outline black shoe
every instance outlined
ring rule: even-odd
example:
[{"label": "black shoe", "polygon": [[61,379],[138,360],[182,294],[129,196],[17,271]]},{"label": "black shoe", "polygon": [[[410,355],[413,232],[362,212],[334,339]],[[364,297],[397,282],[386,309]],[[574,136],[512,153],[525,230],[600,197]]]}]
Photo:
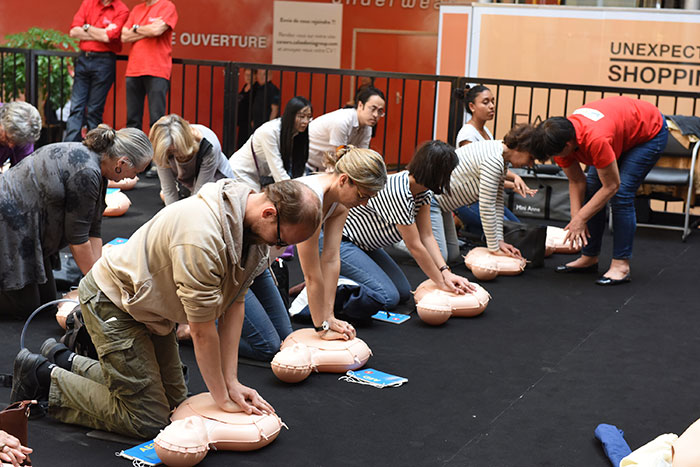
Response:
[{"label": "black shoe", "polygon": [[10,398],[11,403],[24,400],[47,400],[49,388],[41,385],[37,374],[37,370],[41,364],[48,360],[42,355],[32,353],[27,349],[23,347],[14,359],[13,383]]},{"label": "black shoe", "polygon": [[565,264],[557,266],[554,270],[558,273],[594,273],[598,272],[598,263],[589,266],[583,267],[572,267]]},{"label": "black shoe", "polygon": [[48,338],[50,339],[45,340],[40,349],[40,353],[45,357],[52,363],[56,363],[55,358],[56,353],[60,351],[66,350],[70,352],[69,348],[63,344],[57,341],[53,338]]},{"label": "black shoe", "polygon": [[631,276],[629,273],[621,279],[614,279],[604,276],[602,276],[594,282],[598,285],[605,286],[612,286],[631,282]]}]

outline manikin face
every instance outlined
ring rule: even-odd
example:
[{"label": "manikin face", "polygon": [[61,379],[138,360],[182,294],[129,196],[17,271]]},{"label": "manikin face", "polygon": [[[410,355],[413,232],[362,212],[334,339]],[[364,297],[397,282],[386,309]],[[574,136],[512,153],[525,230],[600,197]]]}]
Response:
[{"label": "manikin face", "polygon": [[358,120],[360,126],[375,126],[378,122],[385,114],[385,101],[377,95],[372,95],[367,101],[366,103],[358,102],[357,108]]},{"label": "manikin face", "polygon": [[493,120],[495,113],[495,99],[490,90],[485,90],[478,94],[474,101],[469,103],[469,107],[472,117],[480,121],[484,121]]},{"label": "manikin face", "polygon": [[311,107],[307,106],[297,111],[295,118],[295,129],[297,133],[301,133],[307,130],[309,124],[312,119],[312,112]]}]

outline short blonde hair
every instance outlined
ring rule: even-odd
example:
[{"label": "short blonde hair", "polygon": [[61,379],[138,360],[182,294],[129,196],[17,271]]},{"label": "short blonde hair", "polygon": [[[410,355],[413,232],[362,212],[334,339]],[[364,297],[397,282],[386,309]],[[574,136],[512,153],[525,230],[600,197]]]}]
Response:
[{"label": "short blonde hair", "polygon": [[387,179],[387,173],[385,164],[381,155],[374,150],[362,148],[357,148],[351,145],[338,146],[335,153],[330,152],[326,153],[324,160],[324,165],[338,175],[345,174],[351,179],[353,183],[373,193],[381,190],[385,186]]},{"label": "short blonde hair", "polygon": [[173,148],[178,162],[187,162],[196,154],[199,149],[199,144],[193,136],[191,127],[187,121],[178,115],[174,114],[161,117],[152,127],[149,134],[149,138],[153,146],[154,155],[153,160],[157,166],[165,168],[170,166],[169,158],[171,154],[171,148]]}]

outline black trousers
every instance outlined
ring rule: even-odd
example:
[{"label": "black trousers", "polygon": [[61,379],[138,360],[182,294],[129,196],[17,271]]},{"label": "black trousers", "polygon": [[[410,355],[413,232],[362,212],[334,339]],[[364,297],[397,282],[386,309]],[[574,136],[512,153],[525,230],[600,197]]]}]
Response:
[{"label": "black trousers", "polygon": [[127,126],[128,127],[143,129],[143,122],[144,100],[148,96],[149,124],[151,126],[161,117],[166,114],[166,101],[170,83],[168,79],[151,76],[140,76],[138,77],[126,77]]},{"label": "black trousers", "polygon": [[43,304],[56,299],[57,297],[57,291],[53,273],[51,261],[49,258],[44,258],[44,265],[47,278],[47,282],[43,284],[29,284],[20,290],[0,291],[0,319],[25,319],[37,308]]}]

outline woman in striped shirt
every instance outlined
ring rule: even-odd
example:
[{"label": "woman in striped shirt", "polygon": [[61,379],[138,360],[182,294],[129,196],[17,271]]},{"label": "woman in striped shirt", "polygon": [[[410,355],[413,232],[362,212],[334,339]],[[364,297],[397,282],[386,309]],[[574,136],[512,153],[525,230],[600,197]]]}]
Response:
[{"label": "woman in striped shirt", "polygon": [[474,288],[467,279],[453,274],[443,259],[432,231],[430,216],[430,201],[433,194],[449,190],[450,176],[458,162],[454,149],[446,143],[439,141],[430,141],[419,148],[405,171],[390,175],[384,188],[364,206],[359,206],[350,210],[345,224],[340,250],[341,265],[340,274],[367,287],[381,297],[387,310],[392,309],[410,297],[410,285],[406,277],[399,267],[383,249],[403,239],[409,251],[425,274],[444,290],[459,293],[464,293]]},{"label": "woman in striped shirt", "polygon": [[[520,125],[515,127],[500,141],[496,140],[476,142],[460,147],[456,152],[460,163],[451,175],[450,192],[436,196],[436,201],[443,213],[448,213],[447,219],[448,225],[442,225],[443,217],[436,219],[441,225],[433,226],[437,229],[455,229],[451,217],[451,212],[461,207],[478,201],[480,205],[480,217],[489,250],[512,256],[520,257],[520,251],[503,240],[504,197],[503,192],[508,163],[515,167],[530,166],[534,160],[530,147],[534,128],[529,125]],[[533,192],[526,187],[520,187],[516,184],[515,190],[524,196]]]}]

